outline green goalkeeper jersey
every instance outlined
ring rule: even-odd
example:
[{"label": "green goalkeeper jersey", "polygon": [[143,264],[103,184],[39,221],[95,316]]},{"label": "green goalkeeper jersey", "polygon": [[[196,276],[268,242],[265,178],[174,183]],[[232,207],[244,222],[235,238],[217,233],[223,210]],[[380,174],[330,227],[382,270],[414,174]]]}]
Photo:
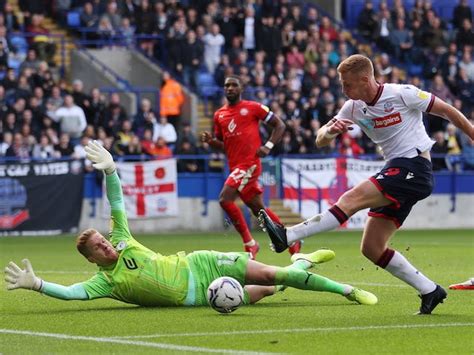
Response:
[{"label": "green goalkeeper jersey", "polygon": [[119,253],[119,258],[116,264],[109,267],[101,267],[98,273],[82,284],[90,299],[105,297],[113,298],[124,302],[147,306],[173,306],[186,304],[186,300],[190,281],[190,268],[184,252],[168,256],[164,256],[149,249],[136,241],[130,233],[123,203],[121,187],[117,174],[106,176],[107,195],[112,207],[110,241]]}]

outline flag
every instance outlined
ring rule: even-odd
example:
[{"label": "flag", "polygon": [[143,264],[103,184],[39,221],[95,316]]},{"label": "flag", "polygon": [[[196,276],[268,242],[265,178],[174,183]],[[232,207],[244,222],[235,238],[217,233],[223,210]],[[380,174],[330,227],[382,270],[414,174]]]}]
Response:
[{"label": "flag", "polygon": [[129,162],[117,163],[117,169],[121,179],[126,211],[128,218],[133,219],[166,216],[176,216],[178,211],[177,182],[177,177],[176,160],[174,158],[144,162]]}]

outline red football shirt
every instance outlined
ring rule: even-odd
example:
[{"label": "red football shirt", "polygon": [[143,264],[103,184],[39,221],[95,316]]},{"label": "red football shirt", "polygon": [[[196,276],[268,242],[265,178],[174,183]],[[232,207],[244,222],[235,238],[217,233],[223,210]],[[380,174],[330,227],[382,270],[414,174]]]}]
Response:
[{"label": "red football shirt", "polygon": [[269,122],[273,114],[268,107],[256,102],[243,100],[235,105],[225,105],[215,112],[214,117],[214,134],[218,139],[223,141],[225,150],[229,163],[230,171],[236,167],[241,166],[250,166],[254,164],[260,164],[259,158],[256,154],[258,149],[262,144],[259,132],[259,121]]}]

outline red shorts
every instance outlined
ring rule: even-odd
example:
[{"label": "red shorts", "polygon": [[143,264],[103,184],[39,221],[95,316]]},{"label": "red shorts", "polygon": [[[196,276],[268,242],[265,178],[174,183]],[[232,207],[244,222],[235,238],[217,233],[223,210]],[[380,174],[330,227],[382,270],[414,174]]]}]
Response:
[{"label": "red shorts", "polygon": [[261,172],[261,168],[260,164],[255,164],[249,167],[247,166],[242,166],[234,168],[226,180],[224,184],[237,190],[241,198],[244,202],[249,202],[254,196],[262,193],[263,189],[258,180]]}]

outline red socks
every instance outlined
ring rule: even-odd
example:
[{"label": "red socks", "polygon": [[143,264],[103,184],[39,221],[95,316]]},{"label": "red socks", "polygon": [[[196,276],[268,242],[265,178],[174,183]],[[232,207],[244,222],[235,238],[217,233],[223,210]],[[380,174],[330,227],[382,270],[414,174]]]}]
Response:
[{"label": "red socks", "polygon": [[234,202],[230,201],[224,201],[220,203],[221,206],[230,218],[235,228],[241,236],[243,243],[247,243],[253,240],[253,238],[250,232],[244,217],[240,209]]}]

